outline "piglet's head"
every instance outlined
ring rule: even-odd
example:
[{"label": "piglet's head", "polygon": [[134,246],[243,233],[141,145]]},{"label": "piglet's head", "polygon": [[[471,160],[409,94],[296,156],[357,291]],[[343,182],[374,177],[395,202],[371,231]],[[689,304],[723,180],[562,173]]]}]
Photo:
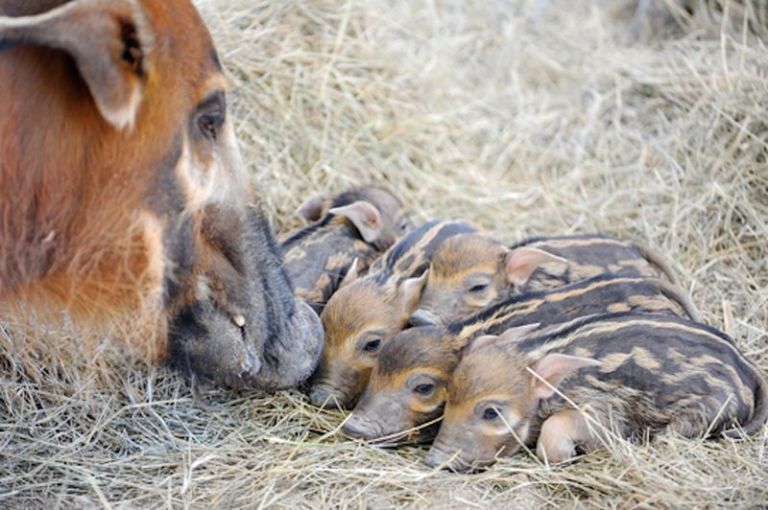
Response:
[{"label": "piglet's head", "polygon": [[323,196],[312,196],[305,200],[297,210],[297,214],[307,221],[312,222],[320,221],[328,214],[348,222],[355,227],[364,241],[381,251],[387,249],[411,230],[413,225],[403,206],[402,201],[389,190],[382,187],[369,185],[351,189],[344,192],[331,199],[326,200]]},{"label": "piglet's head", "polygon": [[430,264],[418,308],[410,320],[413,325],[444,324],[465,318],[504,299],[511,295],[527,291],[532,277],[537,270],[547,264],[556,264],[563,268],[568,268],[566,260],[539,249],[526,247],[511,250],[502,244],[482,235],[471,234],[457,236],[446,241],[437,251]]},{"label": "piglet's head", "polygon": [[456,471],[469,471],[491,465],[501,456],[513,455],[524,445],[529,445],[536,440],[537,416],[542,401],[552,397],[563,380],[581,368],[599,365],[597,360],[556,353],[547,354],[534,361],[527,355],[519,352],[509,341],[517,341],[502,337],[479,337],[460,362],[450,383],[444,418],[438,435],[424,462],[433,467],[443,466]]},{"label": "piglet's head", "polygon": [[441,328],[429,326],[411,328],[400,332],[382,347],[366,388],[352,414],[345,424],[344,432],[351,436],[369,440],[398,441],[420,439],[434,434],[434,430],[422,429],[421,426],[440,417],[447,397],[448,383],[452,372],[458,362],[458,350],[453,344],[454,337]]},{"label": "piglet's head", "polygon": [[413,280],[407,280],[392,292],[388,292],[370,279],[365,278],[346,283],[331,298],[324,309],[321,317],[325,333],[325,343],[319,367],[311,382],[310,399],[317,406],[349,406],[359,397],[368,381],[372,369],[384,344],[405,326],[417,299],[419,286]]}]

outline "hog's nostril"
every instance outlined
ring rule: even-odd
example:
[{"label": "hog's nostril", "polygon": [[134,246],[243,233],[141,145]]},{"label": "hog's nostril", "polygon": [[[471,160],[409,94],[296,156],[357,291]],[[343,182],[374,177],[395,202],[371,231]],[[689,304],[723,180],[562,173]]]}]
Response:
[{"label": "hog's nostril", "polygon": [[261,363],[257,357],[249,350],[246,351],[245,359],[242,365],[242,373],[246,375],[250,375],[258,373],[261,367]]}]

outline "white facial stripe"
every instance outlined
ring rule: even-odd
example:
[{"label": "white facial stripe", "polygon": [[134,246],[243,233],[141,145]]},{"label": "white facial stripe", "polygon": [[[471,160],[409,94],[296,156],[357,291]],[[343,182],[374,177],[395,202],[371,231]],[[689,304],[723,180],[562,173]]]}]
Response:
[{"label": "white facial stripe", "polygon": [[208,279],[204,276],[200,276],[197,281],[196,286],[196,298],[201,301],[206,300],[210,293],[210,287]]},{"label": "white facial stripe", "polygon": [[182,155],[177,166],[176,172],[188,199],[187,208],[190,211],[198,210],[210,204],[220,203],[235,207],[245,207],[248,202],[248,176],[241,159],[231,122],[227,121],[222,130],[221,138],[213,152],[210,166],[206,167],[200,162],[195,160],[189,146],[189,138],[185,135]]},{"label": "white facial stripe", "polygon": [[143,240],[144,248],[148,256],[148,261],[146,270],[142,276],[148,289],[152,289],[147,303],[153,306],[162,301],[162,284],[164,276],[166,263],[164,254],[163,235],[163,227],[159,219],[151,213],[144,211],[139,214],[138,228],[140,229]]}]

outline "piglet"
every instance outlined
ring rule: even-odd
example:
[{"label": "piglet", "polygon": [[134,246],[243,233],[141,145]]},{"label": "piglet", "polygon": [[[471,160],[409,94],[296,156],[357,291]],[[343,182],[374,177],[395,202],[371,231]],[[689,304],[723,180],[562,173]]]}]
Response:
[{"label": "piglet", "polygon": [[480,233],[456,237],[446,242],[435,254],[430,265],[418,307],[410,319],[412,325],[443,324],[461,319],[511,296],[529,291],[551,289],[604,273],[611,273],[625,276],[663,278],[675,284],[675,276],[662,257],[646,246],[636,242],[621,241],[597,234],[532,238],[509,247]]},{"label": "piglet", "polygon": [[344,424],[344,432],[352,436],[370,440],[396,442],[428,439],[435,432],[426,424],[440,418],[447,396],[448,386],[464,348],[479,336],[497,334],[510,330],[508,337],[511,342],[513,330],[518,337],[530,330],[542,331],[582,317],[630,311],[636,314],[670,315],[698,319],[698,312],[684,291],[665,281],[656,279],[623,277],[607,273],[549,291],[532,292],[511,297],[462,321],[458,321],[442,327],[428,326],[414,327],[400,332],[382,348],[371,374],[369,382],[352,415]]},{"label": "piglet", "polygon": [[284,260],[284,268],[294,287],[295,294],[306,301],[318,314],[348,274],[352,277],[359,272],[364,272],[372,262],[408,232],[412,226],[400,200],[388,190],[377,186],[366,186],[345,191],[328,202],[314,196],[299,208],[300,215],[315,222],[285,237],[280,244]]},{"label": "piglet", "polygon": [[505,335],[478,337],[459,364],[450,383],[443,422],[425,461],[429,466],[445,466],[461,472],[493,464],[498,456],[510,456],[525,446],[535,449],[536,455],[548,463],[558,463],[574,457],[578,451],[588,452],[605,448],[612,436],[636,440],[670,432],[687,438],[755,433],[768,419],[768,389],[763,375],[736,347],[734,341],[715,329],[678,318],[616,314],[583,320],[550,335],[529,334],[524,338],[505,339]]},{"label": "piglet", "polygon": [[431,221],[417,228],[397,243],[372,265],[367,275],[356,279],[345,279],[345,284],[331,297],[321,315],[325,336],[325,344],[319,367],[311,382],[310,400],[317,406],[346,406],[353,402],[364,388],[379,351],[389,338],[406,326],[418,300],[422,275],[428,266],[432,256],[442,243],[454,236],[477,231],[471,224],[458,221]]}]

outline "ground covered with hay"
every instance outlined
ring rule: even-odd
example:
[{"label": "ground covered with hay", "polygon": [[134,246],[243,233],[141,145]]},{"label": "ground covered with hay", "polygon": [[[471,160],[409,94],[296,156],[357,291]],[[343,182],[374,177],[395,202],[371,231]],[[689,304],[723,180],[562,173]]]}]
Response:
[{"label": "ground covered with hay", "polygon": [[[265,207],[279,231],[299,224],[292,211],[311,193],[336,191],[358,183],[384,183],[401,194],[416,218],[468,218],[510,243],[528,235],[599,231],[646,241],[667,255],[708,323],[726,330],[761,368],[768,371],[768,91],[765,10],[760,3],[700,1],[693,16],[658,1],[635,17],[636,2],[544,0],[501,1],[323,0],[208,0],[200,3],[234,85],[233,104],[242,148]],[[85,353],[73,332],[43,331],[43,348],[30,353],[25,332],[0,324],[0,507],[286,507],[295,508],[484,507],[493,508],[570,507],[756,507],[768,504],[768,427],[749,441],[691,441],[667,436],[642,447],[618,443],[614,449],[551,468],[526,455],[504,460],[483,474],[461,475],[433,471],[421,464],[424,447],[381,450],[343,437],[337,432],[345,414],[314,409],[300,391],[236,393],[211,389],[204,395],[221,410],[206,412],[192,405],[188,383],[165,367],[143,367],[106,341]]]}]

